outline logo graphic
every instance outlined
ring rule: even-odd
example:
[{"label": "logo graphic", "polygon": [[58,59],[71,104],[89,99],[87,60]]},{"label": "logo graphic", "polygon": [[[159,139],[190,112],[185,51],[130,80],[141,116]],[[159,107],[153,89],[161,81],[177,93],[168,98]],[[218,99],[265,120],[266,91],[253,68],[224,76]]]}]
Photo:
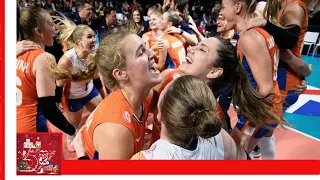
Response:
[{"label": "logo graphic", "polygon": [[136,142],[139,142],[141,137],[140,137],[136,139]]},{"label": "logo graphic", "polygon": [[176,73],[174,74],[173,75],[173,79],[175,79],[181,76],[182,75]]},{"label": "logo graphic", "polygon": [[123,114],[123,116],[126,121],[126,122],[130,123],[131,121],[131,119],[129,114],[126,110]]},{"label": "logo graphic", "polygon": [[17,175],[61,175],[60,169],[61,161],[62,153],[61,155],[62,147],[62,133],[34,133],[32,134],[17,134]]}]

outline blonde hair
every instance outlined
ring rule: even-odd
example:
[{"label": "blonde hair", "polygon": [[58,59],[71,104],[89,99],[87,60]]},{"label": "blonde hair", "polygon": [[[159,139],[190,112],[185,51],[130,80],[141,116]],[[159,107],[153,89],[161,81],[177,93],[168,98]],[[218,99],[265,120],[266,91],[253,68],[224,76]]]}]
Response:
[{"label": "blonde hair", "polygon": [[26,40],[37,41],[34,36],[34,31],[37,27],[41,29],[43,28],[44,21],[44,15],[49,12],[39,7],[33,6],[23,8],[20,12],[20,16],[18,22],[18,31],[19,35],[18,36],[18,40]]},{"label": "blonde hair", "polygon": [[73,48],[75,47],[77,43],[76,42],[82,38],[84,34],[84,31],[88,29],[92,29],[87,25],[77,25],[72,21],[67,18],[68,17],[63,16],[61,17],[57,16],[53,16],[54,21],[57,25],[59,30],[59,34],[60,34],[57,39],[62,42],[66,43],[68,47],[69,48]]},{"label": "blonde hair", "polygon": [[91,79],[96,76],[99,71],[103,78],[104,83],[107,88],[112,90],[119,87],[119,82],[114,78],[113,73],[113,69],[121,69],[125,68],[125,58],[123,52],[123,47],[126,41],[124,41],[130,33],[123,29],[121,31],[111,34],[105,37],[100,44],[98,50],[94,53],[89,56],[88,64],[85,71],[78,69],[75,70],[71,73],[65,70],[60,69],[55,66],[51,64],[49,67],[53,77],[58,80],[63,79],[74,81],[82,81]]},{"label": "blonde hair", "polygon": [[277,0],[270,0],[268,1],[267,2],[265,8],[263,12],[264,16],[265,19],[270,20],[271,20],[272,23],[280,27],[282,27],[279,21],[278,22],[278,18],[279,12],[281,7]]},{"label": "blonde hair", "polygon": [[160,103],[160,112],[170,140],[175,144],[187,149],[195,149],[198,137],[207,138],[213,137],[220,132],[222,125],[221,121],[216,111],[216,101],[214,96],[209,87],[206,83],[194,76],[186,75],[174,80],[165,93],[163,99]]},{"label": "blonde hair", "polygon": [[150,11],[152,11],[151,15],[153,12],[160,12],[158,13],[163,14],[163,9],[161,4],[157,3],[157,4],[152,6],[148,9],[148,13]]}]

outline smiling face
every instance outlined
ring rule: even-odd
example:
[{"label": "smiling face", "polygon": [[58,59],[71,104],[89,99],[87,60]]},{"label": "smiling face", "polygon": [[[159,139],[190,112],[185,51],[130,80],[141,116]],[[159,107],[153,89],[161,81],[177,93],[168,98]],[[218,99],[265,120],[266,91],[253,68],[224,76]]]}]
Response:
[{"label": "smiling face", "polygon": [[90,28],[86,28],[83,32],[82,38],[77,41],[78,44],[76,44],[84,50],[82,51],[91,52],[94,50],[96,41],[93,30]]},{"label": "smiling face", "polygon": [[214,65],[214,61],[217,57],[217,49],[219,45],[219,40],[215,38],[208,38],[202,41],[196,46],[189,48],[188,49],[186,60],[179,66],[179,70],[185,75],[193,75],[206,82],[210,79],[209,74],[213,72],[215,69]]},{"label": "smiling face", "polygon": [[224,33],[226,31],[226,27],[225,27],[227,23],[227,22],[221,13],[220,13],[217,19],[217,32],[222,33]]},{"label": "smiling face", "polygon": [[80,19],[90,20],[92,17],[92,8],[91,4],[85,3],[84,7],[80,8],[79,9],[79,16],[82,18]]},{"label": "smiling face", "polygon": [[171,21],[170,23],[169,20],[169,13],[167,12],[163,14],[162,19],[159,23],[159,28],[163,30],[164,30],[172,25]]},{"label": "smiling face", "polygon": [[234,4],[233,0],[222,0],[222,4],[220,13],[228,23],[225,26],[226,30],[228,30],[235,29],[236,27],[237,19],[236,4]]},{"label": "smiling face", "polygon": [[129,78],[129,82],[135,85],[133,86],[144,88],[151,88],[156,85],[162,82],[162,79],[159,71],[154,68],[155,63],[154,59],[155,55],[152,50],[147,49],[143,40],[138,36],[134,34],[130,34],[126,39],[126,42],[123,47],[123,52],[125,60],[126,60],[125,65],[125,72]]},{"label": "smiling face", "polygon": [[138,10],[135,10],[133,13],[133,19],[135,23],[140,23],[141,19],[140,14]]},{"label": "smiling face", "polygon": [[162,18],[159,14],[155,13],[154,13],[152,14],[151,14],[149,22],[150,28],[152,30],[159,28],[159,25],[162,19]]}]

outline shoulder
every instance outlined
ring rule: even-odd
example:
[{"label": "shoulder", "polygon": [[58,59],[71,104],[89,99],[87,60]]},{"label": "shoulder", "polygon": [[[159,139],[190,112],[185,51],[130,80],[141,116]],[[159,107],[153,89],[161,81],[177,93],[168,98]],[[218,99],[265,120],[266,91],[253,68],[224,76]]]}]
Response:
[{"label": "shoulder", "polygon": [[[108,122],[112,122],[126,125],[131,123],[132,119],[132,110],[125,99],[124,98],[120,90],[116,90],[112,92],[99,104],[99,105],[93,113],[93,118],[101,123]],[[108,116],[105,115],[108,114]]]},{"label": "shoulder", "polygon": [[141,152],[139,152],[135,154],[131,159],[132,160],[146,160],[146,159],[143,153]]},{"label": "shoulder", "polygon": [[173,154],[175,150],[173,149],[172,148],[170,143],[164,140],[160,139],[151,145],[151,147],[147,150],[141,151],[145,159],[150,159],[148,160],[157,159],[173,159]]},{"label": "shoulder", "polygon": [[35,62],[38,64],[44,64],[48,62],[51,62],[55,64],[56,62],[55,58],[52,54],[45,52],[44,52],[40,54],[35,58]]},{"label": "shoulder", "polygon": [[142,39],[146,39],[144,40],[149,39],[149,32],[146,32],[148,33],[144,33],[142,36]]},{"label": "shoulder", "polygon": [[241,48],[247,49],[252,47],[256,47],[260,45],[262,44],[260,43],[265,43],[265,38],[259,33],[257,29],[253,28],[254,29],[251,29],[241,35],[239,43]]},{"label": "shoulder", "polygon": [[181,76],[181,74],[179,70],[177,69],[167,69],[161,72],[161,76],[163,79],[164,80],[168,78],[173,79],[174,79]]},{"label": "shoulder", "polygon": [[[285,12],[288,11],[292,11],[296,13],[304,13],[306,5],[304,2],[299,3],[299,2],[296,1],[296,2],[289,3],[285,8]],[[304,4],[301,4],[302,3]]]}]

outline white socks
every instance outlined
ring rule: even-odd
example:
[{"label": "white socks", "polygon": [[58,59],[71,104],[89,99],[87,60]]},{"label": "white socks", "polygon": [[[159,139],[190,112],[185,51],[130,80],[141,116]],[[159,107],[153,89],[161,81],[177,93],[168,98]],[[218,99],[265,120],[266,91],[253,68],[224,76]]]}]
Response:
[{"label": "white socks", "polygon": [[274,160],[275,158],[275,139],[273,134],[271,137],[263,137],[259,140],[258,145],[260,149],[261,155],[263,160]]}]

